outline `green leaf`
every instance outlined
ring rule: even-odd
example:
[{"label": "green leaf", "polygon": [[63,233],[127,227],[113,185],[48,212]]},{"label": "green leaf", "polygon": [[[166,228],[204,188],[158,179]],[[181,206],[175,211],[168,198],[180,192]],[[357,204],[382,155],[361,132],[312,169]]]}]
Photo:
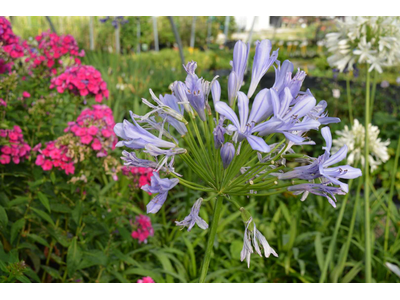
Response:
[{"label": "green leaf", "polygon": [[76,204],[76,205],[73,211],[72,212],[72,218],[76,224],[79,224],[79,221],[81,217],[82,213],[82,202],[80,201],[79,200]]},{"label": "green leaf", "polygon": [[79,248],[79,246],[77,242],[77,237],[74,237],[72,240],[67,253],[67,268],[68,274],[71,278],[72,277],[76,270],[78,266],[82,256],[82,254]]},{"label": "green leaf", "polygon": [[18,275],[17,277],[16,275],[16,279],[23,283],[31,283],[31,282],[26,276],[22,275]]},{"label": "green leaf", "polygon": [[29,199],[28,197],[19,196],[12,200],[13,201],[8,202],[7,207],[9,208],[13,206],[15,206],[26,203],[30,200]]},{"label": "green leaf", "polygon": [[7,214],[5,210],[1,205],[0,207],[0,225],[3,225],[1,226],[6,227],[8,223],[8,218]]},{"label": "green leaf", "polygon": [[315,239],[315,248],[317,259],[318,264],[321,271],[323,270],[324,262],[324,257],[323,248],[321,240],[321,234],[322,233],[318,232]]},{"label": "green leaf", "polygon": [[343,278],[341,282],[344,283],[348,283],[352,281],[356,275],[360,272],[362,268],[361,265],[364,262],[358,262]]},{"label": "green leaf", "polygon": [[61,279],[61,277],[58,270],[57,270],[53,268],[48,266],[42,265],[41,268],[47,272],[50,276],[56,279]]},{"label": "green leaf", "polygon": [[54,222],[53,221],[49,215],[45,212],[34,208],[32,207],[31,209],[40,217],[48,222],[54,226],[55,226]]},{"label": "green leaf", "polygon": [[49,212],[50,214],[51,212],[49,201],[46,195],[40,192],[38,192],[38,197],[40,201],[45,207]]},{"label": "green leaf", "polygon": [[51,247],[50,246],[47,241],[43,238],[35,234],[28,234],[27,237],[32,240],[39,243],[39,244],[43,245],[47,247]]},{"label": "green leaf", "polygon": [[25,219],[23,218],[18,220],[12,225],[11,230],[11,234],[10,243],[12,244],[17,237],[20,232],[24,226],[25,224]]},{"label": "green leaf", "polygon": [[37,282],[40,283],[41,281],[37,274],[29,267],[25,269],[24,273],[32,279]]}]

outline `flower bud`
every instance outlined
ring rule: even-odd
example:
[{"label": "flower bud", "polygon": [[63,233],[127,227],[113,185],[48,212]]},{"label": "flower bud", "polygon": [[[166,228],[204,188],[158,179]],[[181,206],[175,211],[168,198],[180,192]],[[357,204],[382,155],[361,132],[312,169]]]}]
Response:
[{"label": "flower bud", "polygon": [[220,154],[221,152],[221,157],[224,169],[226,169],[229,165],[233,159],[234,157],[235,152],[235,148],[233,144],[231,143],[225,143],[221,148]]}]

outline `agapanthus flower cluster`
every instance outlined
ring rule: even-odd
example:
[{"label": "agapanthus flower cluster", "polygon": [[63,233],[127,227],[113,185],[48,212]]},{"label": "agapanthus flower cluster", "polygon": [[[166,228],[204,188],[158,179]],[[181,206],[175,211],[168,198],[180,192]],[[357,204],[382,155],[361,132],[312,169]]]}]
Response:
[{"label": "agapanthus flower cluster", "polygon": [[69,153],[69,149],[67,145],[64,145],[57,140],[46,143],[45,148],[41,151],[41,144],[39,144],[33,149],[39,152],[36,158],[35,164],[40,167],[45,171],[49,171],[53,169],[53,168],[64,171],[66,175],[74,174],[75,170],[75,167],[73,159]]},{"label": "agapanthus flower cluster", "polygon": [[[356,118],[351,129],[346,125],[343,130],[336,131],[338,138],[333,140],[333,151],[335,151],[347,144],[348,150],[347,163],[352,164],[356,163],[360,161],[363,166],[365,162],[364,152],[365,142],[365,128]],[[369,123],[368,128],[369,151],[370,149],[369,158],[369,163],[371,172],[377,169],[379,165],[389,160],[388,147],[390,144],[390,140],[382,141],[379,137],[380,131],[378,127]]]},{"label": "agapanthus flower cluster", "polygon": [[31,148],[24,140],[21,128],[19,126],[15,125],[12,130],[4,129],[0,129],[0,163],[4,165],[4,164],[8,164],[12,162],[15,164],[19,164],[23,160],[29,158]]},{"label": "agapanthus flower cluster", "polygon": [[121,169],[122,174],[125,176],[129,177],[132,181],[135,187],[136,188],[140,188],[145,185],[150,184],[150,180],[153,175],[153,169],[151,168],[137,167],[127,166],[123,166]]},{"label": "agapanthus flower cluster", "polygon": [[[347,150],[346,145],[336,153],[331,153],[332,138],[328,127],[322,128],[321,132],[326,142],[325,153],[316,159],[292,150],[297,145],[316,145],[306,134],[311,130],[318,130],[324,125],[340,122],[340,118],[328,117],[326,101],[317,102],[310,90],[300,91],[307,74],[299,69],[294,75],[294,66],[290,61],[278,62],[278,50],[273,51],[270,40],[257,41],[252,68],[249,91],[241,92],[250,54],[250,46],[240,41],[236,43],[233,53],[232,70],[228,79],[228,100],[221,99],[221,86],[216,77],[209,82],[196,74],[197,63],[193,61],[184,66],[187,74],[185,81],[175,81],[170,87],[173,93],[157,96],[150,90],[152,101],[142,100],[152,110],[143,117],[130,112],[133,123],[125,120],[115,126],[114,131],[122,139],[116,146],[124,146],[144,153],[148,159],[139,159],[135,152],[123,152],[125,164],[137,167],[152,167],[161,172],[154,172],[150,184],[141,188],[156,195],[147,206],[147,213],[157,213],[167,199],[168,192],[179,183],[190,189],[217,195],[196,200],[190,213],[183,221],[176,222],[177,226],[187,227],[190,231],[196,223],[201,229],[207,229],[208,225],[199,215],[202,203],[214,198],[232,201],[235,196],[268,196],[263,191],[273,190],[277,192],[292,191],[296,194],[303,194],[302,201],[310,193],[325,196],[331,204],[335,204],[335,195],[342,195],[348,192],[347,184],[338,180],[355,178],[361,175],[361,171],[350,166],[333,166],[345,158]],[[277,256],[264,237],[254,226],[251,215],[247,215],[242,260],[246,258],[248,262],[253,249],[260,255],[259,243],[264,248],[266,257],[271,253]],[[275,68],[275,84],[270,88],[258,89],[259,81],[271,67]],[[179,165],[184,163],[200,178],[194,182],[175,171],[174,165],[179,159]],[[305,165],[294,169],[285,165],[288,158]]]},{"label": "agapanthus flower cluster", "polygon": [[40,66],[50,69],[53,74],[57,74],[57,67],[65,65],[65,60],[71,60],[73,64],[81,65],[79,57],[83,57],[85,54],[84,50],[80,50],[76,41],[72,35],[58,35],[49,31],[47,31],[35,37],[38,44],[36,48],[29,47],[29,55],[26,59],[26,62],[32,62],[31,68],[37,68]]},{"label": "agapanthus flower cluster", "polygon": [[329,64],[337,68],[342,72],[346,69],[352,70],[355,63],[366,63],[370,64],[369,71],[376,70],[382,74],[382,67],[387,67],[400,63],[400,17],[358,17],[346,17],[346,21],[337,21],[338,32],[326,34],[328,52],[333,53],[328,59]]},{"label": "agapanthus flower cluster", "polygon": [[20,38],[14,34],[11,24],[5,17],[0,16],[0,45],[4,51],[4,52],[8,53],[10,57],[14,59],[17,58],[24,56],[24,48],[21,44]]},{"label": "agapanthus flower cluster", "polygon": [[74,66],[66,69],[66,71],[57,77],[52,79],[51,82],[50,88],[56,88],[59,93],[64,93],[65,89],[66,90],[76,95],[85,96],[93,96],[96,102],[102,102],[104,96],[106,99],[109,97],[109,93],[106,82],[102,79],[101,74],[98,70],[91,66],[81,65],[83,66]]},{"label": "agapanthus flower cluster", "polygon": [[154,235],[154,230],[152,226],[150,218],[144,215],[140,215],[138,216],[137,216],[134,224],[132,225],[136,228],[135,229],[131,234],[132,238],[137,239],[140,243],[145,242],[143,243],[147,243],[147,238]]},{"label": "agapanthus flower cluster", "polygon": [[115,125],[113,114],[111,109],[105,105],[93,105],[91,109],[87,108],[82,111],[75,122],[69,122],[67,127],[63,132],[70,132],[79,139],[80,143],[89,147],[93,150],[97,152],[97,157],[103,157],[107,155],[109,150],[113,150],[117,142],[117,140],[113,129]]}]

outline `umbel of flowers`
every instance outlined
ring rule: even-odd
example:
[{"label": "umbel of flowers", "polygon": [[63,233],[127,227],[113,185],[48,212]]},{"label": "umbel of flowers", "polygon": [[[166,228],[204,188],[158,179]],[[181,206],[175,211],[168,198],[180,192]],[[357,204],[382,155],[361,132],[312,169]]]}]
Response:
[{"label": "umbel of flowers", "polygon": [[135,222],[132,226],[136,229],[132,231],[131,237],[139,241],[139,243],[147,243],[147,238],[154,235],[154,230],[152,226],[151,221],[149,217],[144,215],[138,215],[140,216],[136,216]]},{"label": "umbel of flowers", "polygon": [[93,96],[96,102],[102,102],[103,97],[107,98],[109,97],[109,93],[106,82],[102,80],[101,73],[92,66],[84,66],[74,66],[66,69],[66,71],[57,77],[52,79],[51,82],[50,88],[56,88],[59,93],[64,93],[65,89],[76,95],[85,96]]},{"label": "umbel of flowers", "polygon": [[[143,102],[152,109],[147,115],[139,116],[131,112],[132,123],[127,120],[115,125],[114,132],[123,139],[117,144],[141,152],[150,159],[139,158],[135,152],[123,152],[125,165],[154,168],[161,173],[154,172],[150,185],[142,186],[143,190],[156,194],[147,206],[147,213],[157,213],[167,199],[168,191],[178,184],[210,195],[197,200],[188,216],[177,225],[191,228],[196,224],[205,230],[209,226],[198,216],[202,202],[215,199],[214,214],[200,277],[201,283],[205,280],[224,199],[230,201],[240,209],[245,223],[244,242],[241,258],[249,263],[252,252],[261,255],[263,247],[265,256],[278,255],[269,245],[264,236],[256,227],[253,217],[235,201],[235,196],[249,196],[264,197],[289,190],[302,195],[302,201],[311,193],[326,197],[334,207],[336,200],[335,195],[342,195],[348,192],[348,185],[340,180],[361,177],[361,171],[350,166],[333,166],[346,158],[347,146],[343,146],[337,153],[331,153],[332,139],[330,129],[324,126],[341,120],[328,116],[326,110],[327,104],[324,100],[318,103],[309,90],[300,91],[306,73],[300,70],[293,74],[293,65],[289,60],[281,63],[277,60],[278,50],[272,52],[270,40],[257,41],[249,90],[245,93],[241,91],[249,57],[249,46],[240,41],[235,44],[233,55],[232,70],[228,80],[228,102],[221,100],[221,87],[216,77],[210,82],[198,77],[195,72],[197,65],[194,61],[184,66],[187,73],[185,82],[177,81],[172,84],[172,94],[156,96],[150,89],[153,104],[143,98]],[[316,145],[307,135],[307,131],[322,128],[321,132],[326,142],[322,147],[324,153],[316,159],[294,151],[296,145]],[[272,65],[276,75],[274,86],[256,91],[260,80]],[[184,174],[177,174],[174,168],[175,163],[186,164],[200,179],[195,182],[189,181]],[[288,159],[292,159],[304,165],[292,169],[285,164]],[[274,144],[272,138],[278,140]]]},{"label": "umbel of flowers", "polygon": [[81,112],[76,121],[68,123],[68,127],[64,131],[66,134],[60,137],[56,141],[48,142],[44,150],[40,150],[41,145],[38,145],[34,148],[40,153],[37,157],[36,164],[42,167],[45,171],[50,171],[53,167],[64,170],[67,175],[74,173],[74,163],[84,160],[87,155],[94,151],[97,157],[107,157],[108,151],[114,149],[117,142],[113,129],[115,123],[111,109],[105,105],[93,105],[92,109],[86,108]]},{"label": "umbel of flowers", "polygon": [[326,34],[328,51],[333,54],[328,59],[329,64],[337,68],[342,72],[346,69],[352,70],[355,63],[369,63],[369,71],[376,70],[382,74],[382,67],[391,66],[400,62],[400,17],[359,17],[346,17],[346,21],[338,21],[338,32]]},{"label": "umbel of flowers", "polygon": [[0,129],[0,164],[8,164],[12,162],[15,164],[19,164],[23,159],[28,159],[30,154],[31,147],[24,141],[22,131],[20,127],[16,125],[12,130]]}]

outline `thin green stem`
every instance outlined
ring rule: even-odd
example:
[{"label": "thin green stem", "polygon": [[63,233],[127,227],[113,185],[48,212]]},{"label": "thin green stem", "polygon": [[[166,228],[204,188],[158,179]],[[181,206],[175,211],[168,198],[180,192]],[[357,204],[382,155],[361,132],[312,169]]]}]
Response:
[{"label": "thin green stem", "polygon": [[350,124],[353,125],[353,121],[352,104],[351,96],[350,81],[350,75],[347,75],[346,80],[346,86],[347,96],[348,106],[349,114]]},{"label": "thin green stem", "polygon": [[391,209],[393,202],[393,197],[394,187],[399,158],[400,152],[400,140],[399,138],[395,156],[395,160],[391,176],[390,188],[388,200],[388,207],[385,226],[384,243],[384,250],[385,256],[386,258],[386,254],[388,247],[389,236],[390,230],[389,226],[390,224],[390,219]]},{"label": "thin green stem", "polygon": [[368,128],[370,121],[370,73],[367,71],[366,88],[365,111],[365,149],[364,155],[365,167],[364,171],[365,179],[364,185],[365,211],[365,218],[364,222],[365,228],[365,275],[366,283],[372,283],[371,264],[371,238],[370,217],[370,213],[369,192],[370,194],[369,185],[369,132]]},{"label": "thin green stem", "polygon": [[213,248],[215,238],[217,230],[221,212],[222,210],[223,198],[222,196],[218,196],[215,203],[214,210],[213,218],[209,235],[207,243],[206,250],[201,270],[200,275],[199,281],[200,283],[204,283],[206,278]]},{"label": "thin green stem", "polygon": [[[320,283],[324,283],[326,279],[327,275],[328,268],[332,258],[333,254],[339,229],[340,229],[341,224],[346,207],[347,202],[349,197],[349,193],[347,193],[343,201],[336,223],[333,235],[332,236],[329,246],[328,252],[325,260],[320,278]],[[349,190],[351,190],[352,180],[350,180],[349,183]]]},{"label": "thin green stem", "polygon": [[376,90],[377,80],[377,72],[375,68],[374,72],[373,77],[372,89],[370,101],[370,119],[371,121],[373,116],[374,110],[374,103]]},{"label": "thin green stem", "polygon": [[353,209],[352,218],[351,218],[349,230],[347,236],[344,253],[337,265],[339,266],[339,270],[338,271],[335,275],[333,281],[333,282],[337,282],[339,277],[343,271],[347,258],[348,253],[353,235],[353,231],[354,229],[357,212],[359,205],[360,194],[363,178],[359,177],[355,200]]}]

